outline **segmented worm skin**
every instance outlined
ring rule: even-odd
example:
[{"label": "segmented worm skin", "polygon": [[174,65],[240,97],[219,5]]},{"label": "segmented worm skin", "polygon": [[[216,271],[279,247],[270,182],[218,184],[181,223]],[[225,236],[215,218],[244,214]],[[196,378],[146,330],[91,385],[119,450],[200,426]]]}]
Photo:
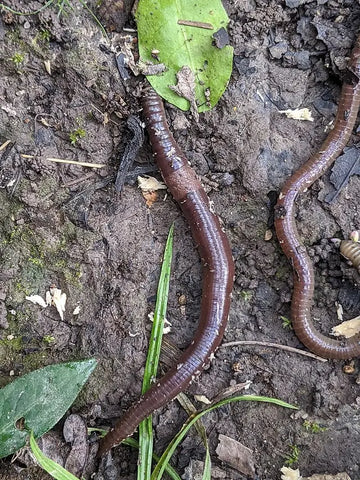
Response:
[{"label": "segmented worm skin", "polygon": [[203,289],[199,325],[192,343],[184,352],[174,367],[152,387],[147,392],[140,400],[129,409],[102,441],[99,453],[101,455],[133,433],[139,423],[155,410],[167,404],[189,385],[209,362],[222,339],[228,316],[234,276],[234,265],[230,245],[217,217],[212,211],[209,200],[202,185],[175,141],[168,127],[162,101],[152,89],[147,89],[143,96],[143,106],[146,123],[155,159],[165,182],[174,198],[178,203],[191,228],[192,234],[202,259],[203,275]]},{"label": "segmented worm skin", "polygon": [[360,244],[359,242],[355,242],[351,240],[343,240],[340,245],[340,251],[343,256],[348,259],[352,263],[354,267],[360,271]]},{"label": "segmented worm skin", "polygon": [[314,326],[311,319],[311,307],[314,290],[314,273],[312,264],[304,246],[301,241],[295,223],[295,201],[298,195],[307,189],[326,171],[339,155],[349,140],[356,120],[360,102],[360,36],[353,49],[344,81],[334,126],[318,152],[314,155],[288,179],[281,191],[275,210],[275,226],[278,239],[282,249],[292,264],[294,271],[294,286],[291,309],[292,324],[298,339],[310,350],[321,357],[330,358],[345,359],[360,355],[360,336],[358,335],[343,341],[333,340],[321,334]]}]

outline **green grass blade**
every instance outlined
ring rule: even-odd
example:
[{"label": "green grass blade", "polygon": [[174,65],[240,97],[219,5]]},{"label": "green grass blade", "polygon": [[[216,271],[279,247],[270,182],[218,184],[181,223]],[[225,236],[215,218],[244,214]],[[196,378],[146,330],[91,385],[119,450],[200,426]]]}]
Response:
[{"label": "green grass blade", "polygon": [[[209,446],[205,428],[201,420],[202,419],[198,419],[194,425],[203,443],[205,450],[205,459],[202,480],[211,480],[211,459]],[[189,417],[192,415],[198,413],[195,407],[190,400],[184,393],[180,393],[177,397],[178,401]]]},{"label": "green grass blade", "polygon": [[29,12],[23,12],[15,10],[2,3],[0,3],[0,8],[6,10],[15,15],[22,15],[24,16],[35,15],[39,13],[43,10],[48,7],[56,1],[54,0],[49,0],[49,1],[45,3],[42,7],[37,10]]},{"label": "green grass blade", "polygon": [[32,430],[30,433],[30,446],[33,453],[39,465],[50,475],[57,480],[79,480],[78,478],[69,472],[54,461],[49,458],[43,454],[36,442]]},{"label": "green grass blade", "polygon": [[[169,476],[171,478],[174,480],[181,480],[181,478],[176,471],[172,466],[168,464],[165,469],[165,471]],[[122,444],[127,445],[133,448],[139,449],[139,443],[134,439],[130,437],[130,438],[125,439],[122,443]],[[157,463],[160,459],[160,457],[154,453],[153,454],[153,458]]]},{"label": "green grass blade", "polygon": [[[157,298],[155,308],[153,324],[149,344],[149,349],[146,362],[142,388],[142,393],[145,393],[150,387],[153,379],[156,378],[158,368],[161,346],[165,318],[167,306],[171,267],[174,225],[172,225],[168,234],[157,292]],[[137,480],[149,480],[151,476],[153,449],[153,441],[152,418],[151,416],[139,424],[139,464],[137,476]]]},{"label": "green grass blade", "polygon": [[161,457],[152,474],[151,480],[159,480],[162,478],[165,468],[178,445],[183,439],[191,427],[198,420],[207,413],[208,413],[217,408],[236,401],[252,401],[270,403],[287,408],[294,409],[298,408],[281,400],[273,398],[251,395],[243,395],[225,399],[215,404],[210,406],[199,412],[191,416],[185,423],[178,433],[170,443]]},{"label": "green grass blade", "polygon": [[88,6],[84,0],[78,0],[79,2],[82,6],[90,15],[93,19],[100,29],[105,39],[110,42],[110,40],[108,36],[104,27],[97,16],[95,14]]},{"label": "green grass blade", "polygon": [[206,446],[205,444],[206,451],[204,469],[202,479],[203,480],[211,480],[211,460],[209,447],[207,439],[206,441]]}]

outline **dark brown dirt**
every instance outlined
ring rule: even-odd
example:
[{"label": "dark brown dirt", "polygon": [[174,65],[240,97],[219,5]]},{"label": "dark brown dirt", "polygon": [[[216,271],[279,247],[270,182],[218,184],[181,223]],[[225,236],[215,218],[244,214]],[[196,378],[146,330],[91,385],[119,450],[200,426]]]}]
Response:
[{"label": "dark brown dirt", "polygon": [[[125,120],[140,110],[134,87],[123,87],[113,58],[97,25],[76,0],[71,1],[74,10],[58,17],[55,5],[34,16],[15,16],[3,11],[0,17],[0,144],[12,141],[0,154],[1,183],[0,198],[0,386],[16,377],[46,364],[95,356],[100,364],[72,409],[84,416],[89,426],[107,426],[139,396],[149,330],[148,314],[153,308],[162,252],[170,224],[175,221],[175,246],[168,316],[173,326],[169,339],[183,349],[190,341],[198,318],[201,289],[201,268],[188,228],[172,198],[164,196],[148,210],[138,187],[127,185],[120,196],[106,179],[116,174],[119,158],[130,138]],[[177,140],[206,184],[231,241],[236,262],[236,283],[225,341],[248,340],[275,342],[302,348],[291,330],[282,326],[281,316],[289,317],[292,272],[273,235],[269,242],[264,239],[270,213],[268,193],[279,188],[287,177],[319,147],[334,116],[346,59],[360,24],[360,6],[352,0],[285,1],[265,0],[230,0],[224,3],[231,19],[229,32],[235,51],[234,71],[227,90],[214,111],[201,115],[198,125],[190,116],[168,105],[169,119]],[[189,395],[203,394],[211,398],[230,385],[248,380],[253,383],[247,393],[277,397],[299,406],[299,413],[264,404],[241,403],[221,408],[205,417],[215,470],[212,478],[245,479],[241,474],[218,462],[215,453],[219,432],[234,438],[253,450],[259,480],[277,480],[291,445],[299,447],[298,465],[302,474],[347,472],[352,480],[360,480],[359,446],[360,436],[359,364],[356,359],[352,375],[343,373],[344,362],[323,362],[263,346],[220,348],[212,365],[189,390]],[[317,266],[317,285],[313,311],[315,324],[326,333],[336,322],[335,302],[343,281],[358,282],[360,277],[340,257],[332,237],[344,238],[359,225],[358,214],[360,179],[354,176],[332,205],[324,202],[329,186],[328,173],[299,200],[298,217],[299,230]],[[117,448],[95,478],[132,480],[136,478],[136,453],[124,446]],[[176,401],[154,415],[157,452],[161,452],[186,418]],[[64,322],[54,308],[43,310],[25,300],[26,294],[44,294],[53,282],[69,295]],[[182,474],[191,461],[205,458],[199,437],[192,431],[175,454],[174,464]],[[24,462],[0,461],[0,479],[28,479],[49,478],[34,467],[23,469]],[[101,171],[24,158],[20,154],[72,159],[107,164]],[[278,111],[308,106],[314,115],[314,122],[293,121]],[[22,11],[39,8],[40,2],[13,0],[6,3]],[[152,164],[150,149],[146,142],[137,159],[140,165]],[[304,430],[304,419],[327,428],[315,434]],[[186,295],[185,315],[181,312],[178,296]],[[73,146],[68,135],[83,131]],[[125,26],[133,26],[132,19],[120,19]],[[44,61],[50,61],[51,75],[45,70]],[[78,304],[80,315],[71,315]]]}]

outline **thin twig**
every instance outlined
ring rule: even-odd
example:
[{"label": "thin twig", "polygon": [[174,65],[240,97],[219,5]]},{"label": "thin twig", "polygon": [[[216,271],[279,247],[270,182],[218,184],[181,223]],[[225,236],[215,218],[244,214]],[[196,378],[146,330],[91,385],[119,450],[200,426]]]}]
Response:
[{"label": "thin twig", "polygon": [[8,140],[4,142],[0,147],[0,152],[6,149],[6,148],[11,142],[11,140]]},{"label": "thin twig", "polygon": [[225,343],[221,345],[221,348],[235,346],[251,345],[256,346],[271,347],[306,356],[323,362],[327,362],[327,360],[312,353],[288,346],[269,342],[253,341],[235,341],[231,342]]},{"label": "thin twig", "polygon": [[[85,167],[96,168],[101,168],[106,167],[106,164],[101,164],[84,162],[71,160],[55,158],[48,157],[43,159],[52,162],[68,164],[76,165]],[[23,158],[28,159],[33,159],[37,157],[34,155],[21,154],[20,156]]]},{"label": "thin twig", "polygon": [[213,30],[214,28],[212,24],[204,22],[193,21],[187,20],[178,20],[177,24],[181,25],[194,27],[206,29]]}]

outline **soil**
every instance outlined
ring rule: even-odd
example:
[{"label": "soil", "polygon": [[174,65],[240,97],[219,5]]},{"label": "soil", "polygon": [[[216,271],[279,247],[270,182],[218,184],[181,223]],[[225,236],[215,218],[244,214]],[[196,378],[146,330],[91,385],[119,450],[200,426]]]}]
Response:
[{"label": "soil", "polygon": [[[121,194],[115,191],[114,182],[120,158],[131,136],[125,122],[130,114],[141,115],[135,80],[123,84],[112,51],[87,10],[73,0],[72,9],[59,15],[55,4],[32,16],[17,16],[3,10],[0,17],[0,142],[11,141],[0,153],[0,272],[0,386],[43,365],[95,356],[100,363],[71,410],[85,417],[88,426],[109,426],[139,396],[150,326],[148,315],[153,310],[162,254],[169,227],[175,221],[175,241],[168,315],[173,327],[168,339],[182,349],[190,342],[197,323],[201,290],[201,265],[187,225],[174,201],[165,193],[149,208],[136,184],[126,184]],[[360,5],[352,0],[243,0],[229,0],[224,3],[230,17],[229,34],[235,53],[234,70],[228,88],[215,109],[200,116],[198,123],[189,115],[167,104],[168,119],[176,138],[205,184],[229,237],[237,267],[231,311],[224,341],[251,340],[280,343],[304,350],[291,329],[283,326],[283,317],[289,318],[292,281],[291,267],[280,250],[275,235],[265,241],[265,232],[271,228],[271,193],[319,147],[334,116],[346,60],[360,25]],[[258,479],[279,480],[280,469],[296,444],[299,453],[292,466],[299,467],[302,475],[347,472],[352,480],[360,479],[360,427],[359,362],[321,361],[281,350],[254,346],[220,347],[214,361],[187,393],[213,397],[226,387],[249,380],[252,384],[246,393],[278,397],[301,408],[297,413],[276,406],[242,402],[221,408],[204,417],[214,464],[213,478],[246,479],[241,473],[220,462],[215,454],[219,433],[236,439],[252,450]],[[354,175],[332,204],[323,201],[331,188],[328,171],[298,202],[298,226],[316,266],[316,289],[313,311],[314,324],[325,333],[337,322],[335,303],[341,290],[359,281],[359,274],[340,257],[334,238],[347,238],[350,231],[360,227],[358,213],[360,178]],[[93,467],[97,479],[136,479],[137,452],[120,445],[104,465]],[[154,414],[156,450],[159,454],[187,418],[176,401]],[[204,450],[195,431],[191,432],[174,455],[174,465],[185,478],[196,478],[190,466],[204,459]],[[44,294],[53,283],[69,296],[63,322],[54,307],[43,309],[24,299],[27,294]],[[36,467],[8,458],[0,461],[0,478],[13,480],[50,478]],[[280,110],[309,107],[315,122],[288,119]],[[99,170],[42,160],[48,156],[107,165]],[[136,166],[154,165],[147,139],[136,159]],[[11,0],[6,3],[21,11],[37,10],[43,2]],[[119,26],[134,27],[127,2],[117,21]],[[304,420],[326,428],[317,433],[304,429]],[[353,316],[351,300],[345,319]],[[87,3],[100,16],[94,0]],[[78,305],[81,313],[71,314]]]}]

